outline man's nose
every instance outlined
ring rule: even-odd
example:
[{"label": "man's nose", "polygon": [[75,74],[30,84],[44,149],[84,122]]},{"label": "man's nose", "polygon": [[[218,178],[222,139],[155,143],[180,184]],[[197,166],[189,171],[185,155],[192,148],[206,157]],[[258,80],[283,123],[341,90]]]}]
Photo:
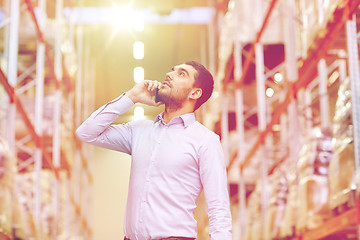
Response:
[{"label": "man's nose", "polygon": [[172,72],[168,72],[167,74],[166,72],[166,77],[168,80],[172,80],[173,79],[172,74]]}]

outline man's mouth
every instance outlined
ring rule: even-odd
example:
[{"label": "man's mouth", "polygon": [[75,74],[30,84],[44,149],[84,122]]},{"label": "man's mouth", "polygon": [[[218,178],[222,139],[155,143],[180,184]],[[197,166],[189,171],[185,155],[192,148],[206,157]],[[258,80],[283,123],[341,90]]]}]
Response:
[{"label": "man's mouth", "polygon": [[166,86],[171,87],[169,83],[165,81],[162,83],[162,86]]}]

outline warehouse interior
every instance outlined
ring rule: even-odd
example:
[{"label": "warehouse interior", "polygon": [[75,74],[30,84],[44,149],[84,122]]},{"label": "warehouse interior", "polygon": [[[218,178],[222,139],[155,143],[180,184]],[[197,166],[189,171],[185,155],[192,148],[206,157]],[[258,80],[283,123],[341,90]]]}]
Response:
[{"label": "warehouse interior", "polygon": [[[143,0],[0,0],[0,239],[75,239],[124,239],[123,225],[130,173],[131,156],[82,143],[75,135],[76,128],[97,109],[133,87],[136,83],[145,79],[163,81],[172,67],[190,60],[201,62],[214,76],[215,88],[210,100],[196,112],[197,120],[220,136],[225,158],[233,228],[231,237],[235,240],[265,240],[360,239],[360,66],[359,62],[360,26],[360,0],[196,0],[147,1]],[[123,123],[139,119],[155,119],[165,108],[137,104],[114,122]],[[198,200],[195,215],[197,222],[198,240],[210,239],[205,198],[202,194]]]}]

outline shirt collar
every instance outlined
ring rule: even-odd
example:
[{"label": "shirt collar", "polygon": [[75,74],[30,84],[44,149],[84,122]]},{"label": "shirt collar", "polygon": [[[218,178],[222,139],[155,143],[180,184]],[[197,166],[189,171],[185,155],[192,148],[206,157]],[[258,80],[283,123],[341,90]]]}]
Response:
[{"label": "shirt collar", "polygon": [[[186,113],[188,114],[184,114],[178,117],[173,118],[168,124],[169,125],[171,125],[181,123],[183,124],[185,128],[189,126],[191,123],[195,122],[195,114],[193,113]],[[166,125],[163,119],[163,116],[164,112],[161,112],[155,119],[155,123],[159,121]]]}]

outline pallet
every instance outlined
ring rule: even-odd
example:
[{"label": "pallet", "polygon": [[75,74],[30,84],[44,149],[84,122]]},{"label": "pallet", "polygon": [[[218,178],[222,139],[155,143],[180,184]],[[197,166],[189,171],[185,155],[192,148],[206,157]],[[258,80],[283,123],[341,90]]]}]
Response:
[{"label": "pallet", "polygon": [[355,207],[356,197],[356,190],[353,190],[348,193],[349,197],[348,196],[348,201],[345,202],[339,205],[332,209],[331,208],[332,214],[333,216],[337,216],[341,214],[354,207]]}]

